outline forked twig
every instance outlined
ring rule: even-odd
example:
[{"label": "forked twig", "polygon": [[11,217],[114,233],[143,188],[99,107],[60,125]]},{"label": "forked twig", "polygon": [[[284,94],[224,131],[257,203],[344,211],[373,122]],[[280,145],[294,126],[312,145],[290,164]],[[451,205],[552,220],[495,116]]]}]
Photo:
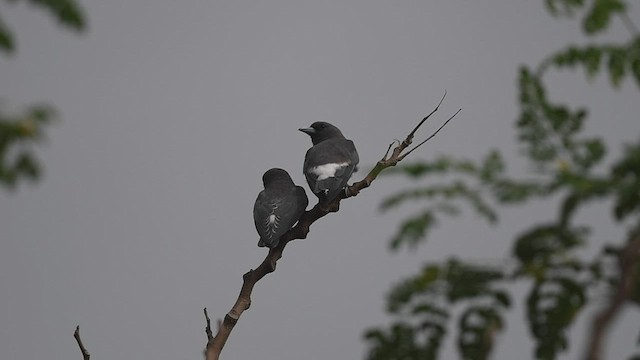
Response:
[{"label": "forked twig", "polygon": [[387,159],[388,156],[390,151],[394,144],[400,144],[400,141],[396,139],[393,139],[395,140],[391,143],[389,145],[385,154],[382,159]]},{"label": "forked twig", "polygon": [[419,147],[431,139],[454,118],[462,109],[458,109],[454,114],[430,136],[429,137],[401,156],[399,160],[403,159],[418,148]]},{"label": "forked twig", "polygon": [[446,88],[442,97],[436,107],[427,115],[422,119],[410,133],[407,137],[408,138],[413,138],[414,135],[417,130],[422,126],[424,122],[428,119],[437,111],[444,100],[447,94]]}]

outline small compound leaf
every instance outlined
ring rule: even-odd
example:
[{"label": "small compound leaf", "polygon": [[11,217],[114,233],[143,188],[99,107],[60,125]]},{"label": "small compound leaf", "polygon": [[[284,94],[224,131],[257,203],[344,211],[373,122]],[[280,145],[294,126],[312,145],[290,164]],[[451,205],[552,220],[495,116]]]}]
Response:
[{"label": "small compound leaf", "polygon": [[4,24],[0,18],[0,50],[8,54],[13,52],[15,49],[15,44],[14,37],[10,29],[4,25]]}]

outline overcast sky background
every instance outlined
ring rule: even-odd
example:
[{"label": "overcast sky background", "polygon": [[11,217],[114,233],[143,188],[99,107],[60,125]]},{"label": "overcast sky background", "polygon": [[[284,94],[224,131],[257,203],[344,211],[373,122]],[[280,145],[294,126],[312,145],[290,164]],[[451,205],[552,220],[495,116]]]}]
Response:
[{"label": "overcast sky background", "polygon": [[[449,94],[432,124],[418,135],[424,137],[461,106],[461,114],[413,158],[429,159],[440,154],[477,158],[495,145],[510,154],[510,165],[520,171],[528,169],[517,155],[512,124],[517,114],[516,76],[519,64],[536,64],[543,56],[571,42],[584,42],[577,21],[551,19],[540,0],[353,1],[172,1],[84,0],[90,28],[82,37],[60,29],[48,14],[27,5],[0,3],[0,14],[17,35],[18,53],[0,59],[0,99],[5,110],[44,100],[60,110],[62,121],[52,126],[39,154],[46,171],[42,182],[0,194],[0,358],[4,360],[43,359],[82,359],[71,333],[79,323],[84,342],[95,359],[199,359],[206,341],[202,308],[207,306],[212,317],[222,318],[236,299],[244,272],[260,263],[266,251],[258,246],[251,213],[264,171],[272,167],[287,168],[296,183],[306,186],[301,169],[310,138],[296,130],[320,119],[334,123],[358,146],[362,165],[356,181],[380,158],[391,139],[404,137],[420,118],[434,107],[446,88]],[[440,260],[452,255],[486,261],[507,254],[514,232],[555,215],[553,204],[539,204],[502,214],[500,227],[489,227],[471,215],[443,222],[423,248],[390,256],[386,246],[399,221],[417,208],[409,206],[385,215],[376,209],[383,198],[412,182],[398,178],[382,178],[356,198],[343,202],[341,210],[314,224],[307,240],[290,243],[275,273],[264,278],[254,290],[252,308],[243,315],[223,351],[223,359],[358,359],[364,355],[363,329],[386,322],[383,296],[394,282],[416,271],[424,260]],[[552,97],[591,108],[587,131],[609,140],[612,154],[620,154],[620,142],[638,139],[638,86],[628,80],[615,92],[603,76],[588,84],[581,72],[565,72],[548,79]],[[494,359],[525,358],[531,349],[521,303],[515,304]],[[609,343],[608,359],[619,359],[633,351],[640,321],[637,311],[627,310]],[[578,219],[596,226],[595,241],[621,241],[625,230],[610,225],[608,207],[596,206],[582,212]],[[581,320],[572,332],[572,360],[580,354],[590,316]],[[617,19],[610,32],[598,39],[628,39],[628,33]],[[458,358],[449,337],[444,358]],[[630,15],[640,23],[638,5]]]}]

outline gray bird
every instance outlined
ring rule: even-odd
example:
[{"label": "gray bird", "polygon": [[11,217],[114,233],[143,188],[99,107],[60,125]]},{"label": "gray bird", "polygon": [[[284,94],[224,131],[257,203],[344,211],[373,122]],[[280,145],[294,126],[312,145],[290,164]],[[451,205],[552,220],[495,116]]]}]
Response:
[{"label": "gray bird", "polygon": [[272,168],[265,172],[263,176],[264,189],[259,193],[255,203],[253,212],[255,225],[257,232],[261,236],[257,246],[273,248],[277,246],[282,235],[292,228],[294,224],[298,221],[304,212],[308,204],[308,199],[303,188],[295,185],[290,176],[285,170],[277,168]]},{"label": "gray bird", "polygon": [[339,129],[333,125],[326,122],[315,122],[308,128],[298,129],[310,136],[313,144],[306,154],[303,167],[303,171],[309,186],[314,194],[324,203],[330,202],[345,188],[350,177],[357,167],[359,161],[359,157],[353,142],[345,138]]}]

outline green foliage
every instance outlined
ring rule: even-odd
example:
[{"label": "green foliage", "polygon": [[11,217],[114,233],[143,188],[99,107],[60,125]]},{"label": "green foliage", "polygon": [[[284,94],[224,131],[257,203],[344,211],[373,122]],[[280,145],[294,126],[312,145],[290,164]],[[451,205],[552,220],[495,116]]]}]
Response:
[{"label": "green foliage", "polygon": [[19,116],[9,117],[0,114],[0,184],[9,189],[13,189],[19,180],[23,179],[36,180],[41,174],[41,168],[39,163],[33,153],[33,145],[43,140],[44,134],[44,129],[52,120],[54,116],[54,110],[45,105],[39,105],[33,106],[24,114]]},{"label": "green foliage", "polygon": [[12,52],[15,48],[15,43],[13,34],[9,28],[5,25],[1,18],[0,20],[0,50],[8,53]]},{"label": "green foliage", "polygon": [[377,329],[368,331],[365,335],[365,339],[378,345],[370,351],[368,358],[372,360],[396,360],[413,359],[436,360],[440,344],[446,331],[445,326],[439,326],[426,324],[422,326],[415,327],[407,323],[398,322],[391,325],[389,331],[379,330]]},{"label": "green foliage", "polygon": [[[504,169],[504,165],[501,155],[496,151],[492,151],[477,165],[470,160],[456,160],[446,157],[439,158],[431,162],[413,163],[399,166],[388,173],[393,174],[405,174],[409,176],[418,178],[430,175],[443,177],[442,184],[423,186],[405,190],[386,198],[381,205],[381,210],[386,211],[401,205],[409,201],[428,201],[432,203],[419,213],[404,221],[390,243],[392,250],[397,250],[403,245],[407,245],[412,248],[425,238],[430,230],[439,222],[439,216],[455,216],[460,214],[460,204],[468,204],[477,215],[491,224],[498,222],[498,216],[491,203],[485,198],[487,193],[493,191],[487,184],[499,178]],[[473,184],[466,179],[450,181],[450,177],[457,175],[468,175],[475,178]]]},{"label": "green foliage", "polygon": [[606,153],[606,148],[601,139],[581,136],[581,131],[588,111],[583,108],[572,110],[564,105],[553,104],[548,100],[540,77],[524,67],[520,71],[520,106],[522,110],[520,117],[516,124],[518,133],[518,138],[525,153],[538,169],[546,172],[569,173],[583,174],[602,161]]},{"label": "green foliage", "polygon": [[86,26],[86,21],[82,10],[76,1],[72,0],[29,0],[32,4],[40,6],[50,12],[61,24],[70,29],[78,31],[84,30]]},{"label": "green foliage", "polygon": [[[43,140],[45,127],[50,123],[54,116],[54,109],[47,105],[36,105],[29,108],[24,115],[10,116],[2,114],[0,108],[0,186],[9,189],[14,189],[20,180],[36,180],[40,177],[42,172],[40,164],[33,152],[34,145]],[[45,9],[66,28],[80,32],[86,28],[86,18],[79,4],[74,0],[28,0],[31,4]],[[16,48],[16,44],[13,33],[0,18],[0,52],[7,54],[13,53]],[[11,3],[16,3],[20,0],[6,0]]]},{"label": "green foliage", "polygon": [[627,10],[627,5],[625,1],[619,0],[593,0],[589,1],[581,0],[544,0],[548,10],[554,16],[562,15],[567,16],[573,16],[580,10],[585,10],[582,22],[582,27],[586,34],[592,35],[606,30],[610,24],[613,17],[618,14],[623,13]]},{"label": "green foliage", "polygon": [[[80,5],[74,0],[29,0],[30,3],[38,7],[44,8],[66,28],[77,31],[83,31],[86,27],[86,17]],[[7,53],[12,53],[16,47],[14,38],[11,30],[0,20],[0,51]],[[15,3],[19,0],[6,0],[11,3]]]},{"label": "green foliage", "polygon": [[459,328],[460,334],[458,338],[458,346],[463,359],[487,359],[493,347],[494,336],[503,328],[503,322],[501,314],[495,308],[487,306],[470,306],[459,319]]},{"label": "green foliage", "polygon": [[569,276],[558,276],[536,281],[527,299],[527,315],[531,331],[536,341],[535,357],[539,359],[555,359],[558,353],[568,348],[568,340],[565,333],[566,329],[571,325],[586,301],[585,286]]},{"label": "green foliage", "polygon": [[445,304],[450,303],[458,304],[465,309],[459,317],[458,325],[460,330],[458,339],[464,359],[487,359],[497,331],[503,327],[502,312],[510,306],[510,295],[494,285],[505,278],[501,269],[463,263],[454,258],[440,265],[428,265],[420,273],[397,284],[388,295],[388,311],[402,319],[393,324],[389,330],[379,329],[370,329],[364,337],[373,344],[368,359],[436,359],[439,348],[446,334],[446,325],[451,315]]},{"label": "green foliage", "polygon": [[[619,88],[623,80],[630,74],[640,88],[640,35],[636,31],[630,41],[620,44],[592,44],[584,46],[569,46],[565,49],[551,55],[547,60],[542,62],[542,68],[552,65],[560,68],[565,67],[583,67],[588,78],[592,78],[605,67],[614,88]],[[583,28],[587,35],[594,35],[606,30],[615,16],[625,16],[628,6],[626,2],[621,0],[592,0],[584,13]],[[547,6],[552,14],[557,14],[573,15],[578,9],[582,9],[586,5],[584,1],[568,0],[547,0]]]},{"label": "green foliage", "polygon": [[605,30],[610,24],[612,17],[618,13],[624,12],[626,9],[626,5],[623,1],[617,0],[594,0],[583,21],[583,29],[588,34],[594,34]]},{"label": "green foliage", "polygon": [[640,209],[640,181],[640,138],[637,144],[626,144],[625,151],[623,158],[618,161],[613,167],[612,173],[615,180],[615,201],[614,212],[616,219],[621,220],[635,213],[637,214]]},{"label": "green foliage", "polygon": [[625,45],[588,45],[583,47],[571,46],[555,54],[549,58],[550,64],[559,68],[568,68],[583,67],[588,78],[593,78],[604,66],[608,72],[610,81],[614,87],[619,88],[627,74],[631,74],[637,85],[640,86],[640,37],[637,37]]},{"label": "green foliage", "polygon": [[513,256],[525,267],[535,265],[548,265],[558,258],[564,257],[572,249],[584,243],[586,229],[582,228],[578,229],[570,229],[554,224],[549,225],[539,225],[516,238],[513,252]]},{"label": "green foliage", "polygon": [[583,8],[585,1],[583,0],[545,0],[545,3],[549,12],[553,15],[558,15],[562,14],[567,15],[572,15],[578,9]]},{"label": "green foliage", "polygon": [[[488,294],[499,302],[508,306],[508,300],[505,300],[505,293],[489,291],[493,283],[504,278],[501,269],[495,269],[477,265],[465,264],[454,258],[441,265],[428,265],[417,275],[399,283],[392,291],[388,298],[388,310],[395,313],[408,306],[415,300],[423,295],[441,297],[452,303],[477,297]],[[419,306],[424,304],[418,300]]]},{"label": "green foliage", "polygon": [[[512,295],[508,290],[515,282],[531,284],[529,292],[525,299],[527,321],[534,343],[531,358],[553,360],[570,347],[567,331],[590,301],[600,300],[587,296],[605,290],[612,291],[620,284],[623,245],[608,244],[594,259],[585,258],[583,250],[590,242],[591,224],[576,223],[576,215],[589,203],[597,201],[610,205],[610,218],[622,226],[633,224],[628,242],[640,235],[640,139],[624,145],[624,152],[616,158],[610,157],[603,138],[585,135],[584,128],[589,113],[585,107],[575,108],[549,100],[544,80],[550,69],[583,68],[588,79],[602,72],[607,73],[613,87],[617,88],[629,77],[640,86],[640,37],[634,32],[631,40],[623,43],[572,45],[545,58],[535,70],[524,66],[520,68],[518,79],[520,113],[516,122],[516,133],[523,155],[533,172],[523,179],[511,176],[500,152],[493,149],[480,161],[445,157],[400,166],[389,173],[411,177],[413,187],[394,194],[384,200],[381,207],[385,212],[409,202],[420,205],[421,209],[402,223],[391,241],[391,248],[395,250],[404,245],[415,247],[424,243],[430,231],[446,217],[458,216],[465,207],[492,224],[498,222],[497,209],[506,206],[523,206],[532,201],[549,201],[556,205],[556,212],[542,223],[527,224],[514,239],[511,254],[497,262],[508,265],[490,267],[467,260],[451,259],[441,264],[426,263],[421,271],[394,286],[387,297],[387,310],[396,319],[388,329],[382,327],[369,330],[365,336],[369,344],[368,359],[436,359],[450,320],[457,318],[456,343],[461,359],[486,359],[490,357],[496,335],[506,326],[502,313],[510,306]],[[616,16],[626,16],[627,3],[620,0],[546,0],[548,11],[555,16],[582,16],[583,31],[589,36],[604,32]],[[629,300],[640,305],[640,260],[637,256]]]}]

